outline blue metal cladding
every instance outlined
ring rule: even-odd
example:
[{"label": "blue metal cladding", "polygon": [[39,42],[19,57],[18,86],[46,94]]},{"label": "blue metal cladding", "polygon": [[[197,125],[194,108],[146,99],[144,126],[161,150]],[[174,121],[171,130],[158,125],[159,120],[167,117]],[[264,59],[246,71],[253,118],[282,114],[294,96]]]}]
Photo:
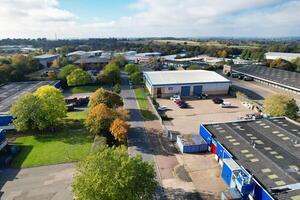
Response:
[{"label": "blue metal cladding", "polygon": [[190,88],[192,87],[188,86],[182,86],[181,89],[181,96],[190,96]]},{"label": "blue metal cladding", "polygon": [[253,196],[255,200],[274,200],[274,199],[260,184],[254,179],[255,184],[254,189]]},{"label": "blue metal cladding", "polygon": [[4,116],[0,116],[0,126],[7,126],[13,122],[13,117],[10,115],[2,115]]},{"label": "blue metal cladding", "polygon": [[2,129],[0,129],[0,142],[1,144],[4,140],[5,142],[6,136],[6,131]]},{"label": "blue metal cladding", "polygon": [[194,86],[193,89],[193,95],[195,96],[203,94],[202,93],[202,91],[203,87],[201,86]]},{"label": "blue metal cladding", "polygon": [[232,176],[233,172],[230,168],[226,163],[223,163],[222,171],[221,176],[228,187],[230,187]]},{"label": "blue metal cladding", "polygon": [[200,127],[200,134],[204,140],[205,140],[208,145],[211,145],[212,141],[212,134],[204,127],[205,126],[201,124]]}]

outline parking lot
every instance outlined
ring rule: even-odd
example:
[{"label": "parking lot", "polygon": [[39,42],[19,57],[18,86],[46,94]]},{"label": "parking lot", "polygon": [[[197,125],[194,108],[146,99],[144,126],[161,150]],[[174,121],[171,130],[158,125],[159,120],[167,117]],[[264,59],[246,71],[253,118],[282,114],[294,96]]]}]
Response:
[{"label": "parking lot", "polygon": [[227,108],[221,108],[219,104],[214,104],[211,98],[203,100],[185,100],[189,104],[189,108],[179,108],[176,103],[168,99],[156,99],[160,106],[166,106],[168,109],[165,114],[172,120],[165,122],[165,124],[168,130],[179,132],[182,134],[198,133],[200,123],[204,123],[223,122],[236,120],[243,117],[247,114],[253,114],[255,111],[250,110],[243,106],[240,100],[227,96],[225,97],[220,97],[225,101],[231,103],[231,107]]},{"label": "parking lot", "polygon": [[53,85],[58,81],[33,81],[29,82],[17,82],[6,84],[0,87],[0,113],[4,113],[8,112],[13,102],[15,102],[19,97],[27,92],[33,92],[38,88],[44,85]]}]

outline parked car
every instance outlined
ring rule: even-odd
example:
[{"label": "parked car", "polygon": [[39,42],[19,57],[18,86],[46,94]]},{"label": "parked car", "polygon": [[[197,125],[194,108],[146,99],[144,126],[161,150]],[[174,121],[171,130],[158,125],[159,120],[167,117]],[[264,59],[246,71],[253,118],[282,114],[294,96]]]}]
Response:
[{"label": "parked car", "polygon": [[255,78],[248,76],[246,76],[242,79],[245,81],[253,81],[254,79]]},{"label": "parked car", "polygon": [[227,108],[231,107],[231,103],[229,102],[223,102],[223,103],[219,105],[223,108]]},{"label": "parked car", "polygon": [[157,110],[160,111],[166,111],[167,109],[167,107],[165,106],[159,106]]},{"label": "parked car", "polygon": [[243,74],[239,74],[238,77],[238,79],[243,80],[244,76]]},{"label": "parked car", "polygon": [[237,73],[232,73],[231,76],[233,78],[238,78],[239,74]]},{"label": "parked car", "polygon": [[184,102],[186,101],[182,100],[179,99],[174,102],[178,105],[179,105],[183,103],[186,103]]},{"label": "parked car", "polygon": [[170,101],[171,100],[175,102],[177,100],[181,100],[181,99],[180,95],[172,95],[174,96],[170,97]]},{"label": "parked car", "polygon": [[185,102],[182,103],[178,105],[180,108],[188,108],[190,106]]},{"label": "parked car", "polygon": [[223,99],[219,98],[213,98],[212,101],[216,104],[221,104],[225,101]]},{"label": "parked car", "polygon": [[197,95],[197,98],[200,99],[207,99],[208,97],[208,95],[204,93],[202,94]]}]

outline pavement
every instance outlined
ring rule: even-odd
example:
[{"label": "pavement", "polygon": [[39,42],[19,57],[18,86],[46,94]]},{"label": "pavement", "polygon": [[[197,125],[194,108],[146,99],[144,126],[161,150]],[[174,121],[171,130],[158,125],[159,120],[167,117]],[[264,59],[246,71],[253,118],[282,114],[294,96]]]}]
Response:
[{"label": "pavement", "polygon": [[1,190],[0,195],[0,199],[7,200],[73,200],[71,192],[71,187],[72,177],[75,171],[75,167],[74,164],[62,164],[58,165],[54,165],[38,167],[21,169],[5,169],[0,171],[0,186]]}]

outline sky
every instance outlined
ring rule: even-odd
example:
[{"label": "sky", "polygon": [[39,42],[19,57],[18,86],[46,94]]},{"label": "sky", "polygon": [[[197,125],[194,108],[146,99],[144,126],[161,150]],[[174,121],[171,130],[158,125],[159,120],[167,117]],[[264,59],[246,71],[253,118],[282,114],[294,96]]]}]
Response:
[{"label": "sky", "polygon": [[55,36],[59,39],[78,38],[98,38],[117,37],[121,38],[148,37],[268,37],[279,37],[300,36],[300,0],[0,0],[0,38],[36,38],[45,37],[53,40]]}]

